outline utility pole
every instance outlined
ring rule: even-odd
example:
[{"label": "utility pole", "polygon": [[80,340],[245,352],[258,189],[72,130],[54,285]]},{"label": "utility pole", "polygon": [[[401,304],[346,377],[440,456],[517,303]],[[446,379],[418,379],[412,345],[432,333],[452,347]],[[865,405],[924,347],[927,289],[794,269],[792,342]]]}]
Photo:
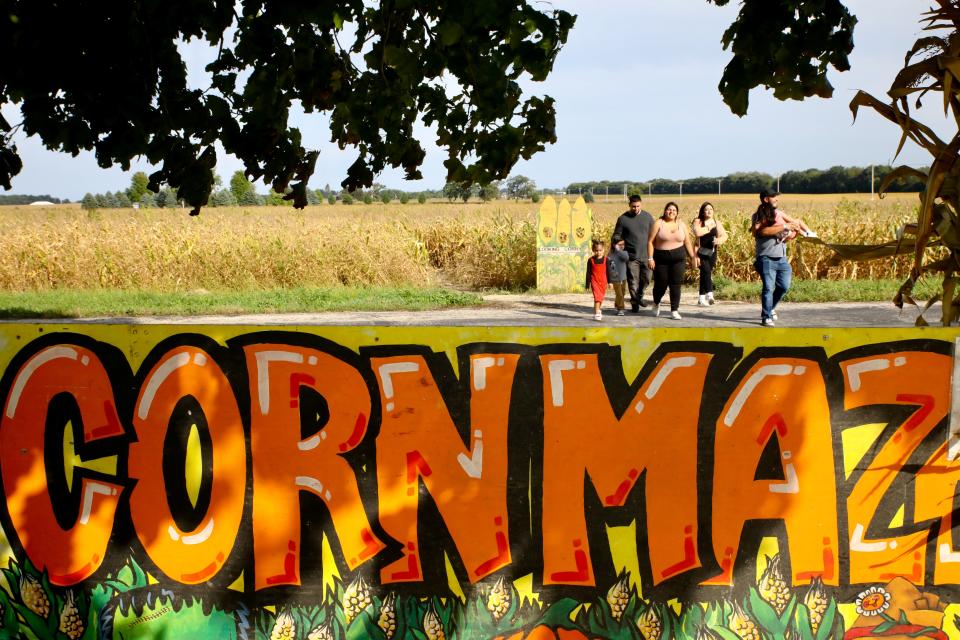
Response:
[{"label": "utility pole", "polygon": [[874,200],[874,178],[875,174],[874,171],[874,166],[875,165],[871,164],[871,200]]},{"label": "utility pole", "polygon": [[723,179],[719,179],[717,180],[718,184],[718,195],[721,195],[721,180]]},{"label": "utility pole", "polygon": [[627,199],[629,195],[628,192],[627,185],[628,184],[624,183],[623,188],[623,195],[625,200]]},{"label": "utility pole", "polygon": [[679,184],[679,196],[682,197],[683,193],[683,181],[680,181]]},{"label": "utility pole", "polygon": [[777,185],[776,190],[779,194],[780,190],[780,175],[778,175],[777,178]]}]

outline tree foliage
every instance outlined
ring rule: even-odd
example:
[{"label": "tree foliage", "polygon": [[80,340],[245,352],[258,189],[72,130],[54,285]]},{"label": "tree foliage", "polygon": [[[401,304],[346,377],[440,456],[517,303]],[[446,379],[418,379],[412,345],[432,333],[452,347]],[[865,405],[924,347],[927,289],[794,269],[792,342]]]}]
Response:
[{"label": "tree foliage", "polygon": [[513,199],[523,199],[532,197],[536,190],[536,183],[531,179],[522,175],[518,175],[508,179],[504,184],[504,187],[507,197]]},{"label": "tree foliage", "polygon": [[[214,186],[215,142],[242,161],[248,178],[264,181],[302,208],[318,154],[288,120],[294,100],[306,113],[328,113],[333,143],[357,152],[342,184],[348,190],[367,187],[385,166],[402,168],[408,179],[418,179],[425,153],[413,130],[418,120],[437,129],[437,143],[446,150],[447,180],[483,183],[506,177],[519,158],[528,158],[556,140],[554,101],[549,97],[525,96],[520,79],[545,80],[575,20],[570,13],[523,0],[475,0],[471,2],[439,3],[426,0],[335,0],[301,4],[282,0],[196,0],[101,2],[94,0],[8,0],[0,13],[0,59],[13,62],[0,66],[0,103],[20,104],[23,132],[38,136],[48,147],[70,153],[93,149],[100,166],[129,168],[131,160],[141,156],[160,168],[148,177],[152,192],[169,183],[196,210],[206,203]],[[216,59],[207,66],[209,87],[190,87],[180,42],[201,39],[216,48]],[[0,117],[0,185],[10,189],[10,179],[22,169],[21,157],[9,137],[15,127]],[[50,43],[56,43],[63,55],[50,55]]]},{"label": "tree foliage", "polygon": [[[848,57],[853,48],[853,33],[857,20],[840,0],[744,0],[736,19],[725,32],[722,39],[723,47],[732,51],[733,57],[726,67],[719,85],[720,93],[732,112],[739,116],[747,114],[750,90],[761,85],[772,88],[776,98],[801,100],[810,96],[831,97],[834,90],[827,77],[829,66],[843,72],[850,68]],[[730,0],[706,0],[720,6],[726,6]]]}]

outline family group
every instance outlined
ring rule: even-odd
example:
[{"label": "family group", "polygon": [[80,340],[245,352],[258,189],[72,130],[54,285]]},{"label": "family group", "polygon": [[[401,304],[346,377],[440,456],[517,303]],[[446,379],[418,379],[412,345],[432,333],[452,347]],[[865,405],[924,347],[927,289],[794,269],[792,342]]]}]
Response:
[{"label": "family group", "polygon": [[[625,296],[629,294],[632,311],[638,314],[641,307],[647,307],[643,292],[653,280],[652,302],[654,316],[660,317],[660,305],[664,294],[669,291],[670,317],[676,320],[682,319],[679,310],[681,286],[688,258],[700,272],[698,306],[709,306],[715,303],[712,275],[717,263],[717,252],[728,238],[728,233],[719,219],[712,204],[704,201],[690,229],[679,217],[679,206],[674,202],[667,203],[661,216],[657,219],[643,209],[641,195],[632,195],[629,199],[629,209],[618,217],[608,251],[604,239],[595,239],[592,244],[593,256],[588,260],[585,285],[594,295],[594,320],[602,320],[601,304],[610,285],[614,288],[617,315],[625,315]],[[813,234],[802,221],[791,217],[778,208],[779,191],[765,190],[760,193],[760,205],[751,220],[750,229],[755,239],[756,252],[754,266],[762,281],[760,325],[772,327],[778,318],[776,307],[791,285],[792,272],[786,250],[787,242],[801,234]]]}]

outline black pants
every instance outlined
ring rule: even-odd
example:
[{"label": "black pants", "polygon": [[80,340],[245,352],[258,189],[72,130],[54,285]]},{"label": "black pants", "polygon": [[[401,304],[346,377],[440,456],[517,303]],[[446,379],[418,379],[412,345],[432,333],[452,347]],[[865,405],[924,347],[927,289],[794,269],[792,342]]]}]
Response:
[{"label": "black pants", "polygon": [[685,270],[685,248],[682,246],[675,249],[669,250],[655,249],[653,258],[655,262],[654,274],[653,301],[655,305],[659,305],[665,291],[669,288],[671,311],[678,311],[681,293],[681,286]]},{"label": "black pants", "polygon": [[709,256],[698,254],[700,275],[699,286],[699,295],[705,295],[714,291],[714,287],[712,277],[712,273],[716,266],[717,257],[716,250]]},{"label": "black pants", "polygon": [[640,304],[645,289],[649,283],[651,278],[650,271],[646,265],[646,260],[641,260],[637,258],[631,258],[627,266],[627,278],[628,288],[632,307],[635,311]]}]

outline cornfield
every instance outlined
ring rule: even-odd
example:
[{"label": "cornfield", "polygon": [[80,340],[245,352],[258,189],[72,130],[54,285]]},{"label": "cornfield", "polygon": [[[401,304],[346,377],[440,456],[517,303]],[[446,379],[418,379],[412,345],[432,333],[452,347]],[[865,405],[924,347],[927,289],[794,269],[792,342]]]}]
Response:
[{"label": "cornfield", "polygon": [[[241,289],[253,290],[290,287],[446,285],[466,289],[527,289],[535,286],[536,260],[535,221],[538,204],[501,201],[486,203],[446,203],[313,206],[301,211],[280,207],[206,209],[198,218],[176,209],[82,211],[77,205],[50,207],[0,207],[0,291],[31,291],[65,288],[176,291]],[[837,196],[784,196],[780,203],[789,213],[803,219],[826,241],[837,244],[883,243],[890,240],[898,227],[916,218],[917,196],[895,193],[880,201],[861,195]],[[746,230],[757,198],[755,196],[687,197],[680,200],[683,219],[690,223],[703,199],[712,201],[731,238],[718,254],[717,274],[733,280],[753,279],[753,239]],[[866,262],[834,263],[827,248],[794,242],[791,258],[798,278],[901,278],[910,272],[910,256]],[[625,209],[622,201],[593,203],[594,233],[609,238],[617,215]],[[643,206],[657,217],[670,196],[650,196]]]}]

